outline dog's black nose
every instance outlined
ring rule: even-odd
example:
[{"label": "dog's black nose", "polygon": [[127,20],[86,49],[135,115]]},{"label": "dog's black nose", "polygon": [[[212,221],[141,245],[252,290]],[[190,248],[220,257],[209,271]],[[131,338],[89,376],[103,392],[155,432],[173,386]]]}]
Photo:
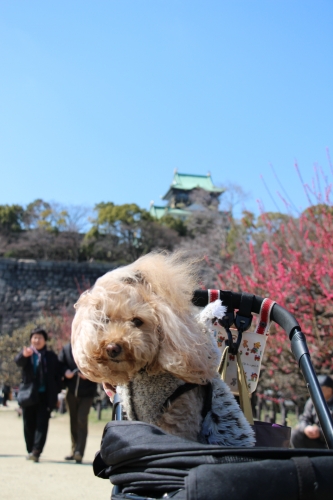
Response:
[{"label": "dog's black nose", "polygon": [[121,353],[122,349],[120,345],[113,343],[106,345],[106,351],[108,356],[113,359],[114,358],[115,358]]}]

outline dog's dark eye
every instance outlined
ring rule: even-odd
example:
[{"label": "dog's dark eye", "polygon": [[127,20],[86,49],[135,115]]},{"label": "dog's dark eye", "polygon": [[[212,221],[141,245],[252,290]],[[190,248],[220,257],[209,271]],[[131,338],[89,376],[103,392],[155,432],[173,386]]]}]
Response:
[{"label": "dog's dark eye", "polygon": [[138,329],[141,325],[142,327],[143,322],[140,318],[133,318],[132,322]]}]

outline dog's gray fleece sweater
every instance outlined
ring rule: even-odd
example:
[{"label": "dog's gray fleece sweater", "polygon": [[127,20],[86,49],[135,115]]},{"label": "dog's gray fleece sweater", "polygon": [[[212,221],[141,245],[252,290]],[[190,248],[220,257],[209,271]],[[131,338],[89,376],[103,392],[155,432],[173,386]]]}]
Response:
[{"label": "dog's gray fleece sweater", "polygon": [[[201,430],[197,440],[204,443],[232,447],[245,447],[254,446],[255,442],[254,433],[250,425],[244,416],[229,388],[224,382],[217,378],[211,381],[212,387],[212,395],[211,406],[202,423]],[[165,401],[170,397],[179,386],[185,383],[181,380],[168,373],[150,376],[143,370],[136,375],[129,384],[116,387],[121,398],[129,420],[138,420],[157,425],[164,411],[169,411],[164,406]],[[201,409],[193,408],[193,411],[201,411]]]}]

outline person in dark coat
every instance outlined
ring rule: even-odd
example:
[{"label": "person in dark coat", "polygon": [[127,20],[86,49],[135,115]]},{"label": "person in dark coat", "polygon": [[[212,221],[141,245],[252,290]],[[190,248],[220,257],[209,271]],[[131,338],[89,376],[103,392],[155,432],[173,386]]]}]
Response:
[{"label": "person in dark coat", "polygon": [[28,347],[23,347],[22,351],[15,357],[15,362],[22,370],[22,382],[26,384],[35,382],[38,393],[38,402],[29,406],[23,408],[23,415],[24,435],[28,454],[27,459],[38,462],[46,441],[50,415],[52,410],[56,407],[58,399],[58,394],[61,390],[61,374],[60,365],[57,356],[53,351],[46,348],[46,342],[48,338],[46,331],[40,328],[37,328],[31,331],[30,338],[31,345]]},{"label": "person in dark coat", "polygon": [[69,342],[62,350],[59,355],[59,360],[61,364],[64,380],[67,387],[66,402],[70,416],[71,452],[64,460],[74,460],[78,463],[81,463],[84,454],[88,432],[88,418],[89,412],[96,394],[97,384],[87,379],[84,375],[80,373],[74,360],[71,345]]},{"label": "person in dark coat", "polygon": [[3,400],[2,402],[3,406],[8,406],[7,403],[8,399],[9,401],[11,397],[11,389],[9,385],[5,384],[4,386],[3,384],[2,394],[3,392]]},{"label": "person in dark coat", "polygon": [[[327,448],[326,442],[320,425],[318,417],[311,399],[308,399],[304,407],[304,411],[299,418],[299,424],[292,430],[291,439],[292,446],[295,448],[320,448],[322,449]],[[333,417],[333,379],[327,375],[319,375],[318,380],[329,409]]]}]

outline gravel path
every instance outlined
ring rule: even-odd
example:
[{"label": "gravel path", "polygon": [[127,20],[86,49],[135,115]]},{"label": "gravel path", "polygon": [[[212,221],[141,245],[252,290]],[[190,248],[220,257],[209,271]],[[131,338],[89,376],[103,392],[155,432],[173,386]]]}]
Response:
[{"label": "gravel path", "polygon": [[85,455],[81,465],[71,462],[64,462],[64,456],[70,452],[69,418],[68,414],[58,415],[50,419],[49,431],[46,444],[39,463],[35,463],[26,460],[26,452],[23,434],[23,427],[22,418],[17,417],[16,403],[10,401],[8,408],[0,407],[0,496],[2,500],[14,500],[24,498],[31,498],[35,500],[109,500],[111,493],[111,485],[109,481],[96,478],[93,473],[92,462],[96,452],[99,448],[102,434],[105,423],[99,422],[89,424],[89,433]]}]

